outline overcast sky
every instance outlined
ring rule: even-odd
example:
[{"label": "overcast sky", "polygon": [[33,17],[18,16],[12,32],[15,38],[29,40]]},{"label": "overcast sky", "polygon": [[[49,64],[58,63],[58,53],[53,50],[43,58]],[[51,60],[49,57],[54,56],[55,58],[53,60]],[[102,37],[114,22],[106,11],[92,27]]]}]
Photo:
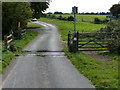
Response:
[{"label": "overcast sky", "polygon": [[50,3],[50,7],[45,11],[48,12],[53,12],[57,11],[65,13],[70,13],[72,11],[72,7],[75,6],[79,7],[78,8],[78,12],[108,12],[110,8],[113,4],[118,4],[118,3],[120,0],[52,0]]}]

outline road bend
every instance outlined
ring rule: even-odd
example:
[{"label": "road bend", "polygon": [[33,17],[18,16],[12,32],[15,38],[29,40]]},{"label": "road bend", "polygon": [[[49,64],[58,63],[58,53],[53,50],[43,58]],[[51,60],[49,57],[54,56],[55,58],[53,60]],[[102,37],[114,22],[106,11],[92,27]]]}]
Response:
[{"label": "road bend", "polygon": [[68,59],[64,54],[62,44],[60,38],[60,36],[57,29],[54,25],[47,23],[39,21],[35,21],[30,23],[35,24],[36,24],[44,26],[43,28],[35,29],[34,30],[39,32],[40,33],[36,38],[35,40],[34,40],[23,49],[24,53],[24,55],[19,56],[14,59],[11,64],[5,71],[2,77],[3,77],[3,81],[2,88],[94,88],[94,87],[89,80],[80,73],[78,71],[71,63]]}]

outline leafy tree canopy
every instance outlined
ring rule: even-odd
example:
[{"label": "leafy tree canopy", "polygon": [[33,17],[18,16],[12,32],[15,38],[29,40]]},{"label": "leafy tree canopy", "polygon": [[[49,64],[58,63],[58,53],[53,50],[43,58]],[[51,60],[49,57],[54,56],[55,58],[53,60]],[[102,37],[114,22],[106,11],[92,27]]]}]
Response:
[{"label": "leafy tree canopy", "polygon": [[43,12],[49,7],[49,3],[47,2],[31,2],[31,7],[34,13],[33,14],[33,18],[40,18],[41,14],[42,16],[42,12]]},{"label": "leafy tree canopy", "polygon": [[8,32],[12,29],[13,30],[17,30],[18,22],[21,22],[21,28],[25,27],[26,23],[27,25],[27,20],[32,17],[32,11],[30,7],[30,3],[28,2],[3,2],[2,5],[2,24],[3,34],[5,34],[10,33]]},{"label": "leafy tree canopy", "polygon": [[118,19],[120,12],[120,4],[116,4],[114,5],[110,8],[110,12],[114,15],[112,16],[116,16]]},{"label": "leafy tree canopy", "polygon": [[49,2],[3,2],[2,5],[2,29],[3,35],[8,34],[11,29],[14,31],[17,31],[18,29],[18,22],[22,23],[20,25],[21,28],[24,28],[26,25],[29,19],[33,17],[36,18],[40,18],[40,15],[41,17],[43,11],[44,11],[48,8],[49,4]]}]

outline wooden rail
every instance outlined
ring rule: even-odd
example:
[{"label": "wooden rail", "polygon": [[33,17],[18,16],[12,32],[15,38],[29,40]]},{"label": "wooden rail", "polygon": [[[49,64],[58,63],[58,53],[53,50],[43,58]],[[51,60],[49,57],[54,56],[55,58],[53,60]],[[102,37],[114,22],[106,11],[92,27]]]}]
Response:
[{"label": "wooden rail", "polygon": [[111,33],[101,32],[95,33],[97,32],[93,33],[77,33],[79,32],[75,33],[70,33],[70,32],[69,30],[68,37],[68,48],[70,52],[85,51],[104,51],[108,50],[108,46],[110,41],[112,40],[111,37],[112,36],[113,36],[117,33]]},{"label": "wooden rail", "polygon": [[26,33],[26,29],[21,29],[23,30],[19,29],[18,32],[17,38],[20,39],[24,38]]},{"label": "wooden rail", "polygon": [[26,33],[26,29],[22,29],[21,31],[21,35],[23,39],[24,38]]},{"label": "wooden rail", "polygon": [[[16,50],[14,45],[13,42],[14,41],[13,37],[13,33],[12,30],[8,36],[4,36],[4,40],[5,48],[6,49],[13,51],[15,51]],[[24,38],[26,33],[26,29],[21,29],[23,30],[19,29],[15,31],[18,31],[15,33],[14,31],[14,37],[16,37],[16,39],[20,39]]]},{"label": "wooden rail", "polygon": [[13,41],[13,32],[11,32],[8,36],[4,36],[4,41],[6,50],[7,49],[9,49],[11,44]]}]

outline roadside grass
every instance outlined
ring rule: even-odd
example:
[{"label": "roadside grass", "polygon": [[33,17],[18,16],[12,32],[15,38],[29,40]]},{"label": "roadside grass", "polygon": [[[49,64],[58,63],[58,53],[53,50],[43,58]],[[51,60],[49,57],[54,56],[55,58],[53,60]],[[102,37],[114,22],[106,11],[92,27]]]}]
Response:
[{"label": "roadside grass", "polygon": [[73,53],[69,53],[67,52],[66,54],[76,68],[90,80],[91,80],[92,84],[97,88],[118,88],[118,71],[117,73],[118,69],[118,62],[114,61],[114,60],[109,62],[105,61],[99,61],[95,59],[90,56],[86,55],[85,54],[81,52]]},{"label": "roadside grass", "polygon": [[[2,53],[2,61],[1,59],[2,62],[1,61],[0,64],[2,63],[3,64],[1,65],[0,66],[2,67],[0,70],[0,74],[2,74],[4,70],[4,68],[8,66],[11,62],[12,60],[15,56],[18,56],[23,52],[21,51],[22,49],[23,48],[30,42],[34,39],[35,39],[35,38],[38,34],[38,32],[34,31],[26,31],[26,34],[24,38],[20,40],[15,40],[14,43],[17,50],[16,52],[12,52],[8,50],[4,50]],[[31,25],[32,28],[34,26],[32,25]],[[39,27],[41,27],[40,24]],[[4,46],[4,45],[3,44],[3,46]],[[30,27],[30,26],[29,26],[29,27]]]},{"label": "roadside grass", "polygon": [[118,61],[119,63],[120,59],[120,55],[118,54],[111,53],[102,51],[98,51],[98,53],[102,55],[106,55],[111,56],[112,60]]},{"label": "roadside grass", "polygon": [[[118,88],[118,60],[114,59],[110,61],[99,61],[90,56],[87,55],[81,52],[73,53],[69,53],[67,47],[67,40],[68,36],[67,38],[68,31],[74,32],[73,31],[73,22],[69,21],[65,21],[53,19],[46,18],[42,18],[38,20],[46,22],[53,24],[55,24],[58,28],[59,31],[61,35],[61,38],[64,42],[65,40],[64,46],[64,50],[66,55],[77,69],[87,77],[88,77],[88,78],[96,88]],[[92,32],[100,29],[101,28],[106,26],[107,25],[99,24],[95,24],[91,25],[93,24],[86,22],[77,22],[77,31],[82,32],[84,27],[84,30],[87,32]],[[115,56],[116,57],[118,56],[116,55],[111,55],[111,58]]]},{"label": "roadside grass", "polygon": [[15,40],[15,42],[14,42],[16,47],[18,51],[22,51],[20,50],[25,47],[29,42],[35,38],[38,34],[36,31],[27,31],[25,36],[26,37],[20,40]]},{"label": "roadside grass", "polygon": [[35,24],[27,24],[27,28],[30,29],[31,29],[34,28],[32,29],[37,28],[42,28],[43,26]]}]

